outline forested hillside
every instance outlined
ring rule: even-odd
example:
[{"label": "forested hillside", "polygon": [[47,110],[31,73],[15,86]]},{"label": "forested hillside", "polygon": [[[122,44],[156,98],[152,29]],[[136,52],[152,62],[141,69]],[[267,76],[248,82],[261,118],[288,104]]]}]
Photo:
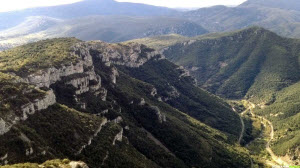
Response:
[{"label": "forested hillside", "polygon": [[[225,101],[204,91],[196,86],[192,77],[188,76],[182,68],[168,61],[159,52],[138,43],[118,44],[110,44],[98,41],[82,42],[74,38],[59,38],[32,43],[9,50],[0,53],[1,70],[0,90],[1,94],[0,123],[0,165],[30,162],[41,164],[47,160],[60,159],[81,160],[90,167],[190,167],[250,167],[251,159],[245,149],[236,145],[237,140],[241,130],[241,124],[238,116]],[[68,164],[73,162],[56,160],[44,163],[44,165],[53,164],[59,165]],[[33,166],[38,164],[23,164]]]}]

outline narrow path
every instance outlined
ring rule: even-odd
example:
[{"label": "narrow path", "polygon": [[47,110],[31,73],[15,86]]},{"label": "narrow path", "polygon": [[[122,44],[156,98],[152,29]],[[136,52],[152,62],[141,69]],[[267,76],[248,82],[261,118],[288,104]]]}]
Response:
[{"label": "narrow path", "polygon": [[274,161],[280,165],[289,165],[288,163],[284,161],[274,154],[274,153],[270,147],[270,144],[271,142],[274,138],[274,129],[272,123],[268,120],[263,117],[263,119],[267,122],[271,129],[270,135],[270,139],[267,143],[266,145],[266,149],[271,156],[271,157]]},{"label": "narrow path", "polygon": [[[245,110],[240,114],[236,111],[234,107],[232,107],[232,110],[236,113],[237,113],[239,117],[241,122],[242,128],[238,141],[239,144],[241,144],[241,141],[243,137],[245,130],[245,125],[243,120],[242,117],[245,113],[247,113],[248,110],[250,110],[250,107]],[[249,156],[250,161],[251,165],[251,168],[253,168],[253,161],[250,155]]]},{"label": "narrow path", "polygon": [[[261,119],[265,121],[270,126],[271,130],[270,134],[270,138],[266,145],[266,149],[268,153],[269,153],[271,157],[274,162],[280,165],[284,165],[288,166],[289,164],[281,159],[277,156],[274,153],[270,147],[270,145],[272,141],[274,138],[274,129],[273,125],[269,120],[264,117],[256,115],[253,113],[252,109],[255,108],[255,104],[254,104],[250,102],[249,103],[251,104],[250,111],[251,115],[255,117],[256,116]],[[263,123],[266,128],[267,126],[268,125]]]},{"label": "narrow path", "polygon": [[247,111],[248,109],[243,112],[243,113],[239,114],[235,109],[235,108],[232,107],[232,110],[239,116],[241,123],[242,129],[240,135],[238,139],[238,143],[241,144],[241,141],[243,137],[245,130],[245,126],[244,122],[242,118],[242,114]]}]

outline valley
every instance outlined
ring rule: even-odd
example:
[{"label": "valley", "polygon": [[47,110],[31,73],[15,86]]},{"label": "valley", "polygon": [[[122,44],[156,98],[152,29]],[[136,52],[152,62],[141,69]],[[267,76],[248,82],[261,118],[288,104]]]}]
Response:
[{"label": "valley", "polygon": [[[249,104],[249,108],[241,115],[245,115],[245,112],[249,112],[253,118],[259,118],[265,129],[268,128],[269,131],[264,130],[266,131],[266,133],[265,138],[263,137],[256,137],[258,138],[266,139],[266,142],[265,149],[268,153],[270,156],[270,158],[267,158],[266,163],[271,166],[275,166],[280,165],[284,166],[295,165],[291,160],[285,161],[282,159],[286,159],[288,158],[279,157],[275,154],[274,153],[270,146],[272,142],[274,139],[274,128],[272,123],[264,117],[260,116],[257,115],[253,113],[253,109],[257,106],[256,105],[250,102],[248,102]],[[249,142],[254,144],[255,146],[255,139],[254,142]],[[264,133],[260,135],[264,135],[265,133]],[[267,133],[268,131],[269,133],[269,134]],[[248,146],[248,145],[249,144],[245,145]]]},{"label": "valley", "polygon": [[[182,38],[179,36],[161,36],[157,37],[133,40],[145,44],[162,51],[171,61],[189,70],[190,74],[196,78],[199,86],[221,97],[229,99],[235,99],[246,98],[247,101],[255,103],[256,105],[238,101],[244,108],[234,106],[236,112],[240,113],[240,116],[245,118],[243,122],[245,134],[239,138],[238,142],[243,144],[254,141],[251,148],[258,150],[255,155],[260,155],[265,156],[265,160],[270,160],[268,156],[277,162],[273,161],[273,165],[289,162],[297,165],[299,156],[298,152],[299,142],[299,136],[294,133],[299,131],[299,107],[298,103],[299,97],[299,80],[298,76],[299,40],[281,37],[261,28],[255,27],[251,27],[240,31],[220,34],[219,33],[189,38]],[[254,140],[250,137],[257,137],[261,135],[263,137]],[[287,48],[283,45],[290,43]],[[249,127],[249,123],[255,124]],[[247,43],[243,43],[246,38]],[[285,142],[288,138],[290,142]],[[283,156],[286,161],[282,161]],[[261,126],[260,127],[260,123],[265,123]],[[284,44],[279,41],[285,41]]]},{"label": "valley", "polygon": [[[234,6],[223,6],[226,2],[217,2],[221,5],[203,7],[196,9],[179,9],[115,0],[84,0],[62,5],[47,6],[43,5],[32,8],[22,8],[0,13],[0,167],[7,168],[196,168],[256,168],[291,167],[300,165],[300,16],[299,0],[246,0]],[[168,5],[176,2],[169,0]]]}]

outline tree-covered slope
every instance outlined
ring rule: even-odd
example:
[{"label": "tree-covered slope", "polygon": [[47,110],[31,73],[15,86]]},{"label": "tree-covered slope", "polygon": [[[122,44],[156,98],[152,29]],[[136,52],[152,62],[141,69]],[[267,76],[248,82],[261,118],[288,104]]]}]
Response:
[{"label": "tree-covered slope", "polygon": [[130,40],[123,43],[127,44],[126,43],[134,42],[142,44],[145,44],[150,47],[157,50],[161,50],[177,43],[186,41],[190,39],[191,38],[183,36],[176,34],[168,34],[170,35],[165,35],[149,37],[136,39]]},{"label": "tree-covered slope", "polygon": [[[298,148],[300,140],[298,135],[299,129],[299,71],[300,41],[296,39],[283,38],[271,32],[261,28],[254,27],[235,32],[219,34],[212,34],[189,39],[180,39],[176,38],[177,44],[173,45],[167,45],[175,39],[162,38],[158,37],[154,38],[136,40],[145,43],[149,42],[159,47],[161,43],[167,46],[163,50],[166,56],[172,61],[189,69],[190,73],[198,79],[198,84],[212,92],[230,99],[240,99],[245,98],[257,104],[254,114],[265,117],[273,123],[274,131],[274,138],[271,142],[271,148],[277,156],[285,157],[285,159],[290,159],[290,163],[297,163],[299,156]],[[259,118],[254,118],[255,121]]]},{"label": "tree-covered slope", "polygon": [[194,79],[187,75],[185,71],[179,67],[173,64],[166,60],[163,60],[158,62],[149,61],[143,66],[139,68],[134,68],[132,69],[128,68],[124,71],[133,76],[133,77],[151,84],[155,87],[162,97],[158,98],[163,100],[167,103],[176,108],[201,121],[208,125],[209,125],[222,131],[233,135],[237,137],[242,129],[235,126],[240,124],[238,116],[234,113],[232,111],[231,107],[221,99],[206,92],[194,85],[195,83]]},{"label": "tree-covered slope", "polygon": [[[81,160],[91,168],[106,167],[134,167],[138,168],[171,167],[183,168],[188,167],[250,167],[251,159],[244,148],[238,147],[236,143],[241,127],[238,117],[223,100],[212,95],[193,85],[195,80],[185,74],[184,70],[166,60],[156,51],[143,45],[134,43],[122,44],[110,44],[102,42],[81,42],[73,38],[65,38],[40,41],[6,51],[0,54],[1,71],[0,76],[0,165],[30,162],[43,165],[52,164],[59,165],[68,164],[66,160],[49,161],[43,164],[46,160],[59,159]],[[18,166],[37,166],[37,164],[24,163]]]},{"label": "tree-covered slope", "polygon": [[299,135],[300,131],[300,114],[299,112],[300,106],[299,102],[300,98],[299,96],[300,92],[300,87],[299,82],[295,84],[283,89],[277,93],[274,97],[274,103],[268,106],[258,106],[255,112],[261,115],[265,116],[273,123],[275,134],[275,138],[272,143],[271,147],[276,154],[280,156],[284,156],[288,154],[292,160],[296,161],[300,159],[299,147],[300,145],[300,139]]},{"label": "tree-covered slope", "polygon": [[191,74],[195,76],[201,86],[212,92],[225,97],[234,99],[246,97],[257,101],[261,101],[267,103],[271,101],[275,92],[296,82],[299,80],[299,48],[300,44],[299,40],[284,38],[262,28],[253,27],[236,32],[230,33],[212,35],[195,40],[179,43],[169,47],[164,54],[172,61],[189,69]]}]

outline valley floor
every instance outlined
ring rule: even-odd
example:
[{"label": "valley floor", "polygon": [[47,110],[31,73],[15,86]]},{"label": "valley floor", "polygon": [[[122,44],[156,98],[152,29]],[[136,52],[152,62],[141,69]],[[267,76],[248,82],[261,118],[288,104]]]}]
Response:
[{"label": "valley floor", "polygon": [[[271,143],[274,139],[274,128],[272,122],[262,116],[260,116],[254,113],[253,110],[256,106],[255,104],[247,101],[248,107],[245,111],[244,111],[239,115],[242,117],[248,114],[249,115],[250,114],[252,120],[259,119],[263,127],[262,126],[261,134],[253,140],[244,146],[250,151],[251,155],[251,156],[257,160],[260,160],[260,162],[264,162],[267,166],[290,166],[294,164],[289,160],[283,157],[278,156],[272,151],[271,147]],[[238,142],[241,143],[242,137],[243,139],[242,133]],[[243,127],[245,127],[244,125],[243,123]]]}]

